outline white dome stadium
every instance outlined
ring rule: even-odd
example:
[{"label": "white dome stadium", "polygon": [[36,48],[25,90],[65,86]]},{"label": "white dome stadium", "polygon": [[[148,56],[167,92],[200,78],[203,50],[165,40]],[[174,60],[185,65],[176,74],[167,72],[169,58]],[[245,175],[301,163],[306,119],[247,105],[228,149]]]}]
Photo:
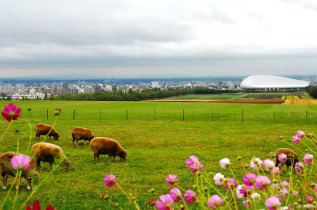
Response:
[{"label": "white dome stadium", "polygon": [[309,82],[301,80],[287,78],[285,77],[276,76],[268,75],[254,75],[248,77],[241,82],[240,87],[245,89],[250,88],[250,89],[267,88],[304,88],[308,86],[309,86]]}]

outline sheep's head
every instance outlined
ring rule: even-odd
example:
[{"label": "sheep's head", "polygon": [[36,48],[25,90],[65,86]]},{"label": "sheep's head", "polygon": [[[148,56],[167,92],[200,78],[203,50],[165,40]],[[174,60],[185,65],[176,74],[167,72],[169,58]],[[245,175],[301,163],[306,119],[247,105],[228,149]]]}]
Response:
[{"label": "sheep's head", "polygon": [[92,134],[91,137],[89,140],[89,142],[94,138],[95,138]]},{"label": "sheep's head", "polygon": [[66,164],[64,165],[66,166],[64,170],[67,171],[68,171],[68,169],[70,166],[70,162],[66,159],[65,158],[62,162],[62,164]]},{"label": "sheep's head", "polygon": [[127,152],[126,151],[122,151],[119,155],[120,156],[120,160],[126,160]]},{"label": "sheep's head", "polygon": [[60,137],[58,133],[57,132],[55,136],[54,134],[54,139],[57,140],[58,140],[59,136]]}]

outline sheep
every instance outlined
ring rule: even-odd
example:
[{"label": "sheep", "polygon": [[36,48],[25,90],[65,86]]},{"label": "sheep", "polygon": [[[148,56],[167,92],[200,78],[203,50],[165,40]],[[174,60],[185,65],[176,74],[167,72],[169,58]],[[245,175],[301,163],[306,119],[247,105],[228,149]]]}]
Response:
[{"label": "sheep", "polygon": [[50,125],[44,124],[36,124],[35,126],[36,134],[36,138],[39,137],[39,139],[41,135],[47,135],[51,138],[52,135],[56,141],[57,139],[58,141],[59,136],[58,132]]},{"label": "sheep", "polygon": [[[287,148],[279,148],[276,152],[276,161],[275,166],[278,167],[278,165],[281,170],[284,164],[287,166],[287,171],[289,170],[289,166],[293,166],[293,168],[298,161],[299,163],[298,156],[294,151]],[[278,158],[280,154],[282,154],[283,153],[287,155],[287,159],[285,163],[278,164],[280,163],[280,162]]]},{"label": "sheep", "polygon": [[[0,173],[2,177],[2,188],[5,189],[6,189],[7,181],[9,175],[15,177],[15,175],[13,172],[10,161],[17,154],[13,152],[5,152],[7,153],[3,153],[0,157]],[[24,177],[27,181],[27,189],[31,189],[32,186],[31,177],[36,177],[37,181],[39,179],[39,175],[37,171],[33,170],[35,169],[35,165],[34,160],[31,160],[30,163],[30,167],[26,171],[21,174],[21,177]],[[19,189],[19,185],[18,186],[17,184],[16,189]]]},{"label": "sheep", "polygon": [[41,142],[33,145],[31,149],[34,156],[34,158],[36,165],[36,169],[41,168],[40,162],[49,162],[50,166],[49,172],[50,171],[52,170],[52,166],[54,162],[55,158],[61,159],[61,165],[63,164],[67,165],[66,166],[64,170],[67,171],[70,166],[70,163],[63,152],[63,150],[58,146],[53,144],[42,142]]},{"label": "sheep", "polygon": [[83,139],[84,140],[89,140],[89,143],[94,137],[94,136],[91,131],[90,129],[78,127],[76,129],[75,127],[72,131],[73,144],[74,146],[74,142],[76,139],[76,144],[78,148],[78,141]]},{"label": "sheep", "polygon": [[108,154],[109,156],[109,161],[111,161],[111,157],[112,155],[115,161],[115,156],[119,156],[121,160],[126,160],[127,153],[117,141],[115,140],[103,137],[96,137],[90,141],[90,145],[94,153],[94,158],[96,163],[97,158],[100,163],[99,155],[102,154]]}]

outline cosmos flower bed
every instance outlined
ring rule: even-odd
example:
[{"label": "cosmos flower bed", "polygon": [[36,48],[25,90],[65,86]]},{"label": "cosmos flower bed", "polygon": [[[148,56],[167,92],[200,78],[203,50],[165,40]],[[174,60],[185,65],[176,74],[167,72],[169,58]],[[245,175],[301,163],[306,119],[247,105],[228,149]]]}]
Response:
[{"label": "cosmos flower bed", "polygon": [[[299,162],[295,161],[295,156],[282,153],[277,158],[273,152],[269,153],[269,157],[263,160],[255,157],[251,159],[250,164],[243,164],[240,156],[236,159],[242,164],[241,170],[245,171],[242,179],[237,179],[234,172],[231,167],[231,161],[227,158],[220,160],[221,171],[215,174],[211,174],[205,171],[202,164],[195,155],[190,156],[186,161],[186,165],[193,175],[193,189],[182,189],[181,185],[178,181],[177,175],[171,174],[166,177],[166,183],[171,186],[171,190],[155,199],[149,200],[148,206],[154,206],[159,210],[182,209],[239,209],[244,208],[277,210],[278,209],[294,209],[298,208],[307,209],[313,209],[317,208],[316,201],[317,192],[315,163],[314,158],[316,145],[316,141],[313,134],[305,135],[304,131],[298,131],[292,139],[293,144],[304,144],[310,153],[306,153],[303,157],[299,157]],[[118,186],[127,197],[127,202],[132,202],[136,209],[140,209],[137,200],[134,196],[128,196],[121,187],[115,175],[110,174],[105,177],[104,184],[109,187],[113,187]],[[119,205],[111,201],[111,197],[106,193],[105,198],[115,207],[125,208],[123,204]],[[282,167],[288,159],[292,165],[288,172]],[[275,164],[276,157],[280,162],[279,168]],[[287,144],[291,144],[282,137],[279,138]],[[299,147],[299,151],[303,152]]]}]

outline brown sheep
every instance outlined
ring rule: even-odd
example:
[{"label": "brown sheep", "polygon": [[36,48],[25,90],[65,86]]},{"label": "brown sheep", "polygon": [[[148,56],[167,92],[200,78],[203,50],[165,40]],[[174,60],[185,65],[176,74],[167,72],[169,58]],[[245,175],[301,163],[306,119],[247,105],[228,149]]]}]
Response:
[{"label": "brown sheep", "polygon": [[94,153],[94,157],[95,161],[95,163],[97,158],[100,163],[99,155],[102,154],[107,154],[109,155],[109,159],[111,162],[111,157],[112,155],[115,161],[115,156],[119,156],[122,161],[122,159],[124,160],[126,159],[127,153],[117,141],[112,139],[101,137],[96,137],[90,141],[90,145]]},{"label": "brown sheep", "polygon": [[[5,152],[7,153],[3,153],[0,157],[0,173],[2,177],[2,188],[5,189],[6,189],[7,181],[9,175],[15,177],[15,175],[13,172],[10,161],[17,154],[13,152]],[[30,163],[30,167],[26,171],[21,174],[21,177],[24,177],[27,181],[27,189],[31,189],[32,184],[31,179],[32,176],[35,176],[37,179],[38,181],[39,176],[37,172],[33,169],[35,169],[35,164],[33,160],[31,160]],[[17,184],[16,188],[18,189],[19,187]]]},{"label": "brown sheep", "polygon": [[[287,166],[287,171],[289,170],[289,166],[293,166],[294,167],[297,162],[299,162],[297,154],[294,151],[287,148],[279,148],[276,152],[276,161],[275,166],[277,167],[279,166],[281,170],[284,164]],[[278,158],[280,154],[282,154],[283,153],[287,155],[287,159],[285,163],[280,163],[279,159]]]},{"label": "brown sheep", "polygon": [[39,139],[41,135],[47,135],[51,138],[52,135],[56,141],[57,139],[58,141],[59,136],[58,132],[50,125],[44,124],[36,124],[35,126],[36,134],[36,138],[39,137]]},{"label": "brown sheep", "polygon": [[79,128],[74,128],[72,131],[73,144],[74,146],[74,142],[76,139],[76,144],[78,148],[78,141],[81,140],[89,140],[89,143],[94,137],[94,136],[91,131],[90,129],[78,127]]},{"label": "brown sheep", "polygon": [[55,158],[61,159],[61,165],[64,164],[66,165],[65,169],[67,171],[70,166],[70,164],[63,151],[59,146],[53,144],[42,142],[41,142],[33,145],[31,149],[34,156],[34,158],[36,165],[36,169],[41,168],[40,162],[42,161],[45,162],[49,162],[50,166],[50,171],[52,170],[52,166],[54,162]]}]

